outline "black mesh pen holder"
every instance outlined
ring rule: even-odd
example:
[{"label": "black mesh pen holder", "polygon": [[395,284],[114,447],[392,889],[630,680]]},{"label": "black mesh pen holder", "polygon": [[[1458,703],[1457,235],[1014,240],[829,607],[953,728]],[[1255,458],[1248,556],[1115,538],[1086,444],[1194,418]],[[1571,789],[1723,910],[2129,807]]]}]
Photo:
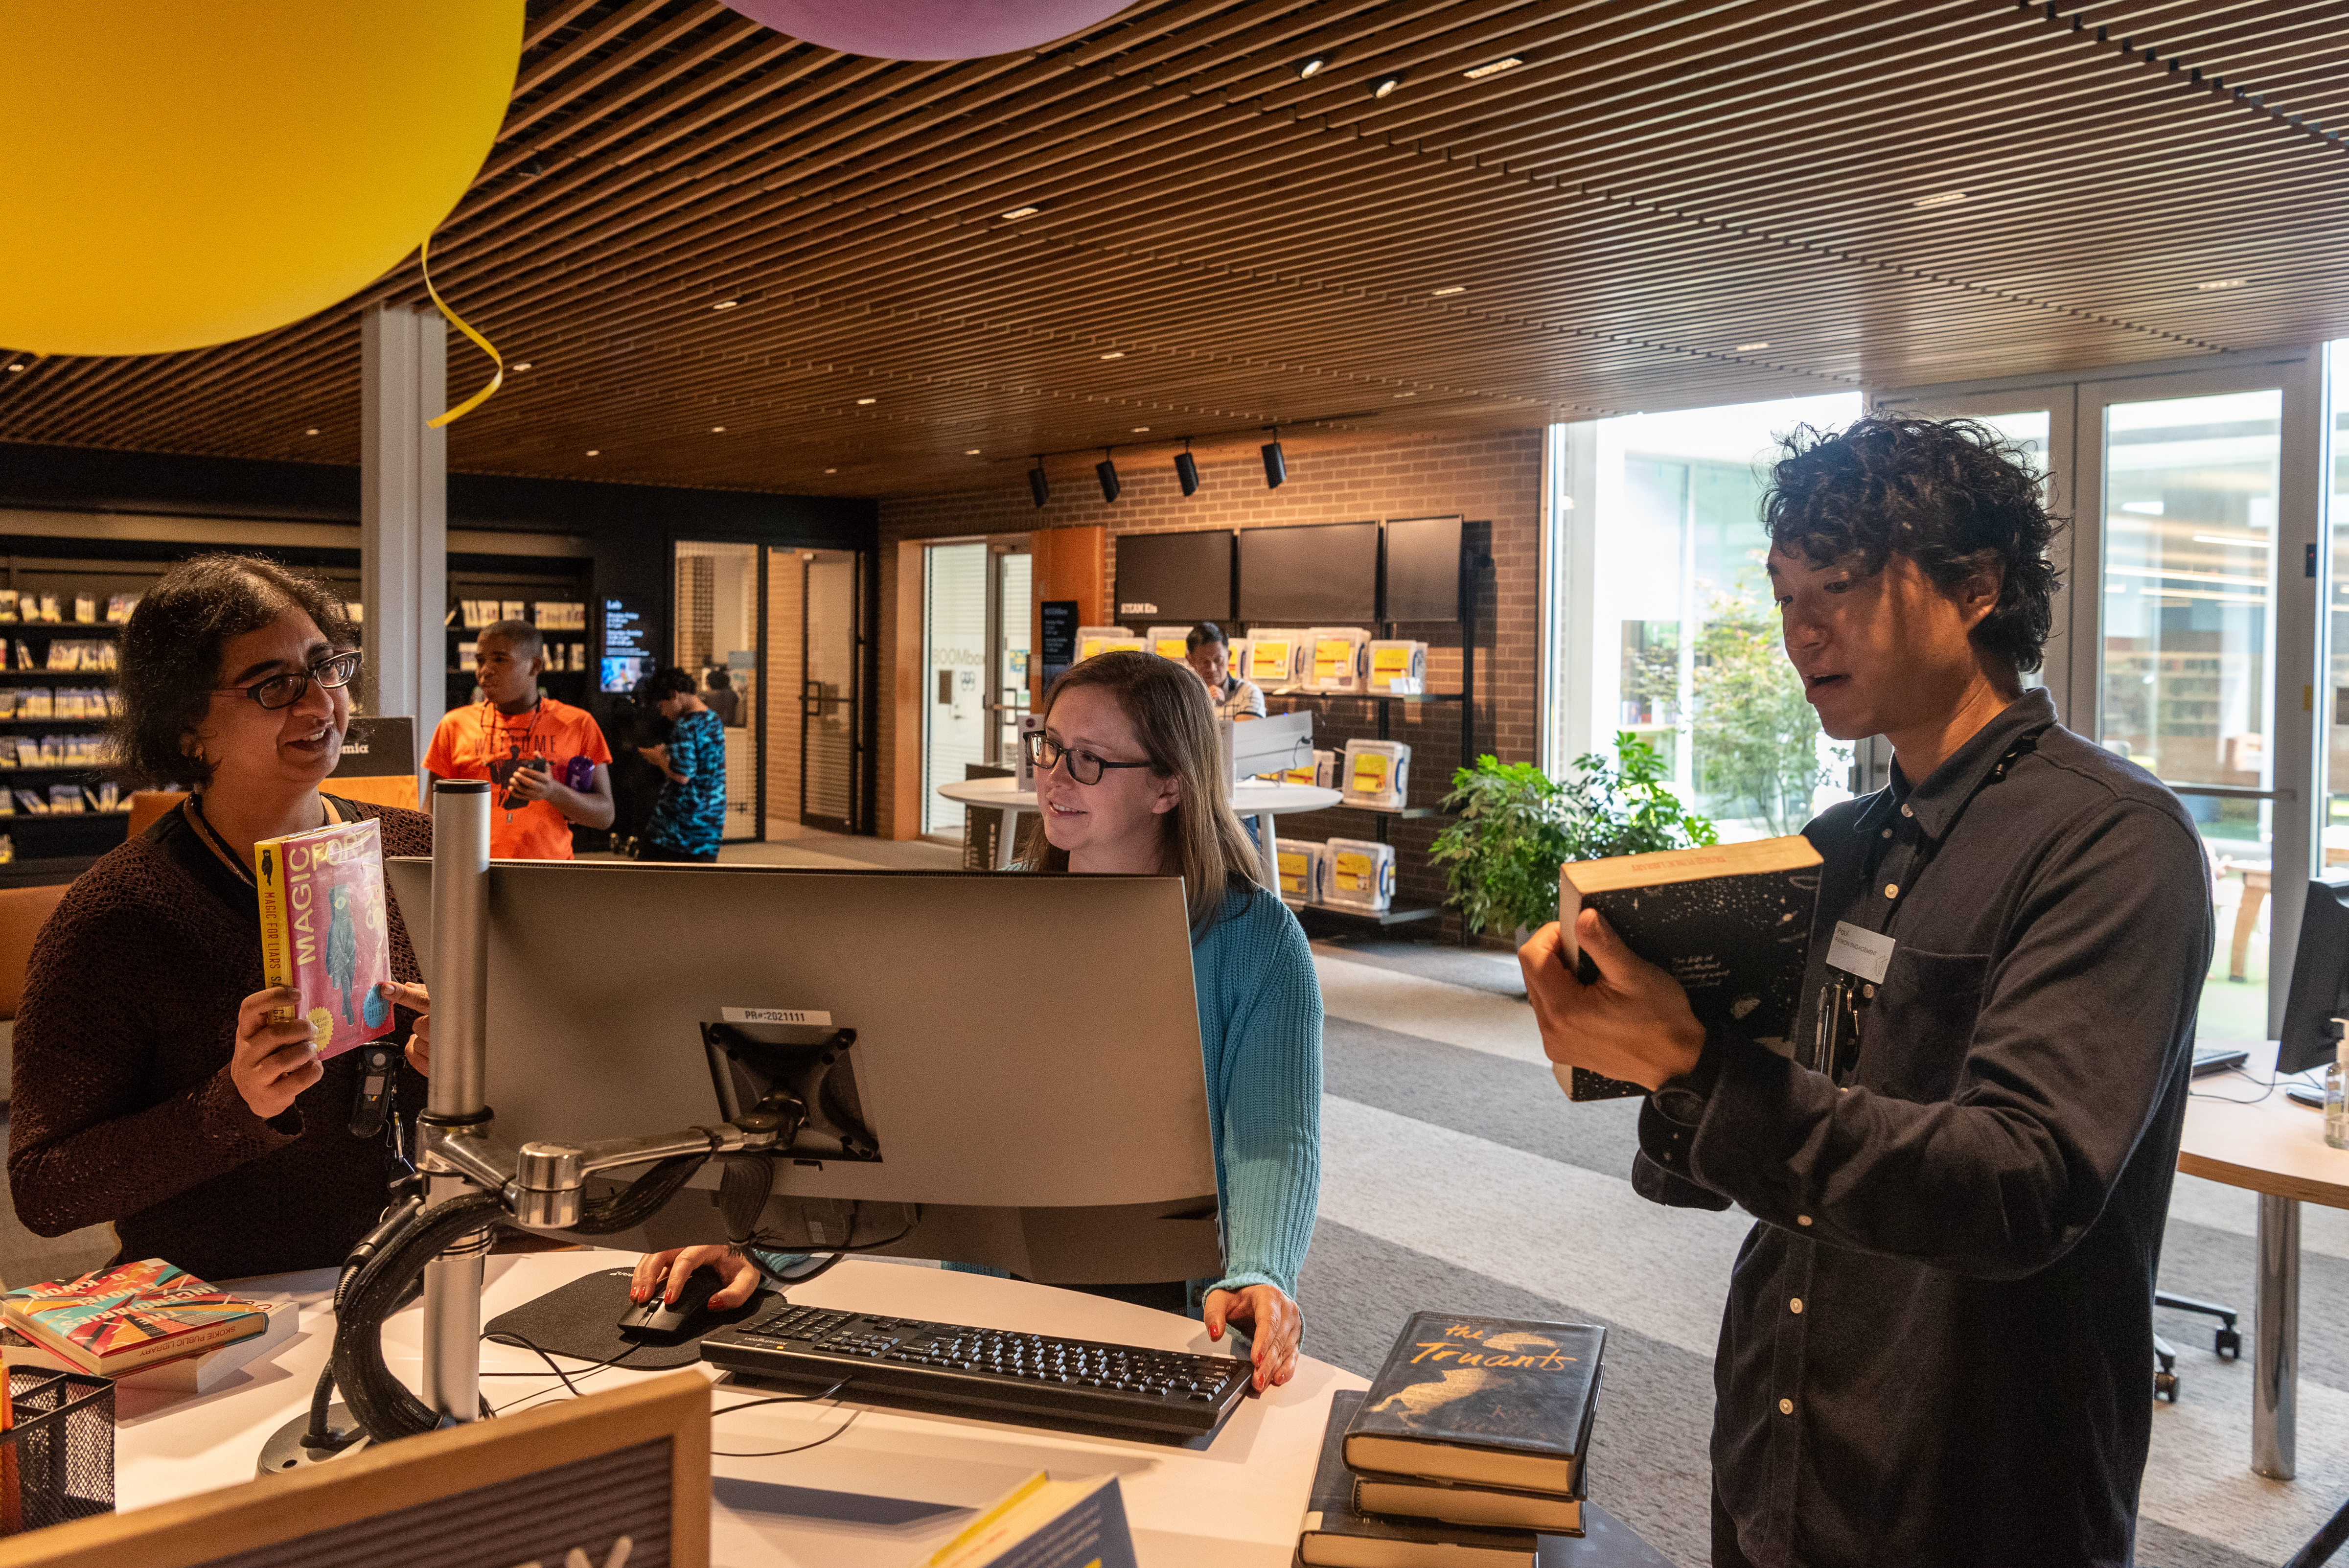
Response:
[{"label": "black mesh pen holder", "polygon": [[0,1438],[0,1524],[9,1532],[28,1531],[115,1511],[115,1384],[107,1378],[41,1369],[12,1369],[8,1375],[15,1425]]}]

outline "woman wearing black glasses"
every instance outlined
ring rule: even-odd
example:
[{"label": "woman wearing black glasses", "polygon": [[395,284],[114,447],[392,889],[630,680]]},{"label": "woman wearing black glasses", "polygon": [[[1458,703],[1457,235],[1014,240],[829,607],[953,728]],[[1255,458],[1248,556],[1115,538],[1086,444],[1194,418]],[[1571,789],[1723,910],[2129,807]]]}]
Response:
[{"label": "woman wearing black glasses", "polygon": [[[1190,912],[1194,974],[1216,1168],[1224,1271],[1219,1278],[1154,1286],[1084,1288],[1204,1318],[1214,1338],[1233,1324],[1248,1334],[1257,1389],[1289,1381],[1302,1331],[1295,1289],[1318,1210],[1323,1013],[1309,948],[1297,919],[1262,881],[1261,864],[1227,802],[1209,694],[1185,664],[1151,653],[1121,649],[1076,664],[1047,691],[1043,733],[1029,737],[1041,821],[1023,846],[1025,870],[1082,874],[1181,875]],[[633,1299],[676,1298],[698,1267],[714,1267],[726,1282],[709,1303],[721,1309],[747,1301],[758,1282],[750,1264],[719,1246],[647,1253],[635,1269]]]},{"label": "woman wearing black glasses", "polygon": [[[338,761],[360,655],[343,601],[326,586],[257,558],[216,554],[179,565],[141,599],[122,636],[115,742],[118,769],[139,784],[189,788],[189,800],[80,876],[41,932],[31,958],[15,1028],[9,1176],[19,1219],[45,1236],[110,1221],[126,1262],[159,1255],[208,1280],[332,1265],[376,1222],[400,1160],[386,1138],[350,1131],[364,1052],[318,1061],[306,1022],[270,1024],[266,1014],[295,993],[264,989],[252,846],[258,840],[366,817],[379,818],[385,855],[429,855],[431,826],[424,814],[338,799],[319,788]],[[403,1114],[422,1108],[429,1036],[413,950],[395,902],[388,922],[395,984],[386,994],[415,1025],[406,1068],[394,1066]]]}]

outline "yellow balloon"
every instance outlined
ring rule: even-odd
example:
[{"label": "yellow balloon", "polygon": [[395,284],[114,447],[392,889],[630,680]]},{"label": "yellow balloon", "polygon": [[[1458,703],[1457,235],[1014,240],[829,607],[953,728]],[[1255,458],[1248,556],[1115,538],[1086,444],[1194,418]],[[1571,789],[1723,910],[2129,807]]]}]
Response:
[{"label": "yellow balloon", "polygon": [[517,76],[524,0],[9,0],[0,6],[0,60],[8,61],[8,115],[0,150],[0,205],[11,234],[0,250],[0,347],[53,355],[137,355],[206,347],[276,328],[345,299],[396,265],[457,205],[491,149]]}]

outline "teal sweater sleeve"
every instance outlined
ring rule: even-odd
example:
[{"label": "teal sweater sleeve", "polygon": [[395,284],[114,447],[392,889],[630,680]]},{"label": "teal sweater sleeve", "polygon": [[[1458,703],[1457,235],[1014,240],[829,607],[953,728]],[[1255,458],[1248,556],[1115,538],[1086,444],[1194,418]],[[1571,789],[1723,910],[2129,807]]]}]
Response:
[{"label": "teal sweater sleeve", "polygon": [[1213,1288],[1234,1289],[1251,1283],[1272,1283],[1293,1297],[1316,1218],[1320,1168],[1319,1114],[1322,1087],[1322,1005],[1309,943],[1294,915],[1268,889],[1247,888],[1234,891],[1221,917],[1194,944],[1194,972],[1215,1153],[1225,1273]]}]

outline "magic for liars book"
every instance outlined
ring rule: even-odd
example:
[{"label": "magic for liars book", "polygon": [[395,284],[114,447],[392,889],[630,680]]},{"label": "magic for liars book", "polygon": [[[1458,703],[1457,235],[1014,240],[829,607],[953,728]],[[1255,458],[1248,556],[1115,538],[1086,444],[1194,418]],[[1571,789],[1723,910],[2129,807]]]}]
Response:
[{"label": "magic for liars book", "polygon": [[[1700,1023],[1733,1022],[1754,1040],[1783,1054],[1791,1053],[1820,879],[1821,857],[1806,838],[1796,834],[1770,839],[1568,863],[1559,872],[1559,919],[1567,960],[1587,982],[1599,977],[1574,940],[1574,922],[1582,907],[1595,908],[1634,952],[1671,972],[1682,984]],[[1646,1090],[1577,1067],[1566,1085],[1572,1099],[1585,1100],[1644,1094]]]},{"label": "magic for liars book", "polygon": [[289,986],[300,993],[298,1007],[273,1011],[273,1023],[307,1019],[321,1058],[331,1057],[388,1033],[393,1026],[393,1010],[376,987],[391,979],[379,824],[369,818],[255,843],[254,854],[260,905],[265,981],[271,986]]}]

